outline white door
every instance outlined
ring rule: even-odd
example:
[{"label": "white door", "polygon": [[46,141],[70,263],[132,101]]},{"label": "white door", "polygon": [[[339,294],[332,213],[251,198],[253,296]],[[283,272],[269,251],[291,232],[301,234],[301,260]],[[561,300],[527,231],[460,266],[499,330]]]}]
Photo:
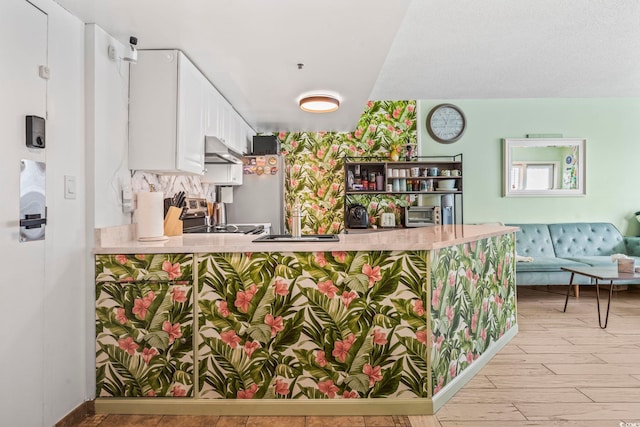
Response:
[{"label": "white door", "polygon": [[[0,389],[0,426],[41,425],[43,421],[43,408],[34,405],[43,390],[43,323],[33,319],[42,319],[44,284],[44,270],[45,242],[41,240],[23,243],[19,241],[19,222],[20,160],[25,159],[45,162],[45,150],[30,149],[25,146],[25,115],[46,116],[46,81],[39,77],[38,66],[47,64],[47,15],[25,0],[1,0],[0,5],[0,52],[2,59],[0,67],[0,178],[3,200],[0,204],[0,261],[2,273],[0,307],[5,324],[0,335],[0,377],[3,385]],[[14,327],[18,323],[22,324],[21,328]],[[25,337],[24,330],[30,333]]]}]

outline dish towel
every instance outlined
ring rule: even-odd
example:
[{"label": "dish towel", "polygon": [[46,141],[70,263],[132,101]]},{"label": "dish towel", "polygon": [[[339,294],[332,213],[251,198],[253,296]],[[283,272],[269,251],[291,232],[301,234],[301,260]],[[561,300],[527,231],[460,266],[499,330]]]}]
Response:
[{"label": "dish towel", "polygon": [[516,254],[516,262],[532,262],[534,261],[533,257],[527,256],[521,256]]}]

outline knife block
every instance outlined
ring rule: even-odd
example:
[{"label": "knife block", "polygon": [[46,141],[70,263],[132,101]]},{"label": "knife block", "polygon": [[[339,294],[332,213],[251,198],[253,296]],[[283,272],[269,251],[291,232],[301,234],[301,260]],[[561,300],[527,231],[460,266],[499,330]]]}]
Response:
[{"label": "knife block", "polygon": [[182,212],[182,209],[175,206],[170,206],[167,211],[164,221],[164,235],[169,236],[177,236],[183,234],[183,221],[179,219]]}]

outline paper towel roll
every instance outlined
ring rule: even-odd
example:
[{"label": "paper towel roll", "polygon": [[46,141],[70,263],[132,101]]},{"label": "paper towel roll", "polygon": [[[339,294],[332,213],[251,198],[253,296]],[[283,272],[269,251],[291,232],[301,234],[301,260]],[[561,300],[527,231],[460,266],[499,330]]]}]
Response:
[{"label": "paper towel roll", "polygon": [[164,231],[164,221],[163,214],[164,210],[163,203],[163,192],[139,192],[137,195],[137,202],[136,217],[138,240],[144,241],[165,240]]}]

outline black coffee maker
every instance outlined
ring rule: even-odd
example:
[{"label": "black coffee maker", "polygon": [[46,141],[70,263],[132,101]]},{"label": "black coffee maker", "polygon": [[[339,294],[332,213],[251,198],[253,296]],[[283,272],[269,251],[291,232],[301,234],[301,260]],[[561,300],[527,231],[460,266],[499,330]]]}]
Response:
[{"label": "black coffee maker", "polygon": [[369,221],[367,209],[361,204],[353,204],[348,206],[346,217],[346,224],[347,228],[367,228],[369,224]]}]

